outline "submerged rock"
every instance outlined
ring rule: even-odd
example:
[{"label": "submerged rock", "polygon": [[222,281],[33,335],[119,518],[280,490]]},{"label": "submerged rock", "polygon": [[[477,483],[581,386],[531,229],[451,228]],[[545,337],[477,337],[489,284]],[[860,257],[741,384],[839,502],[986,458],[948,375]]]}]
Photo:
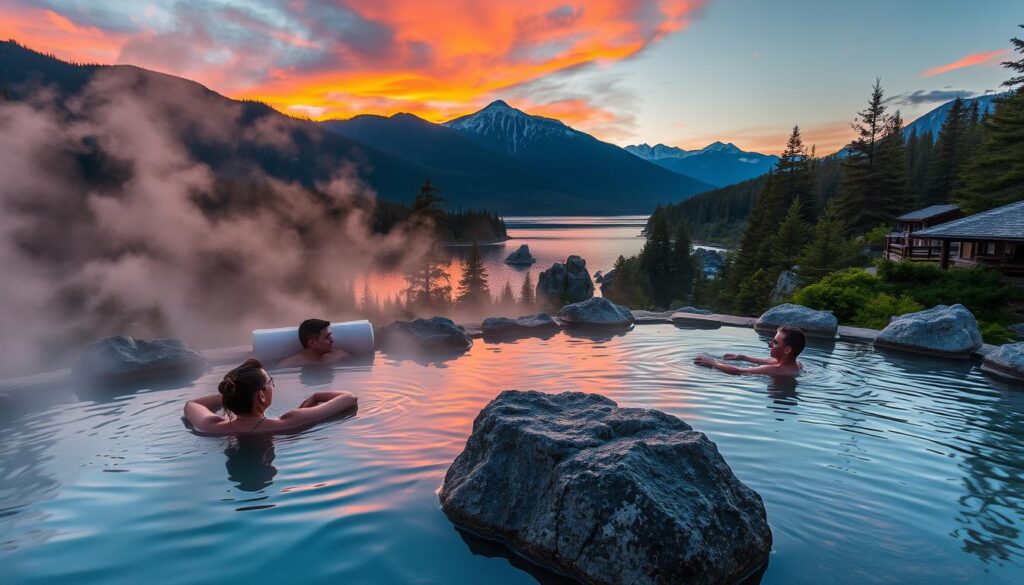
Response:
[{"label": "submerged rock", "polygon": [[539,275],[536,293],[538,301],[553,307],[560,307],[566,303],[580,302],[593,297],[594,287],[589,273],[586,268],[586,261],[579,256],[573,255],[568,257],[565,264],[556,263]]},{"label": "submerged rock", "polygon": [[395,321],[381,329],[379,335],[381,348],[389,352],[450,351],[464,351],[470,348],[473,342],[463,327],[457,325],[449,319],[444,317],[434,317],[427,319],[421,318],[410,321]]},{"label": "submerged rock", "polygon": [[504,262],[511,265],[531,265],[537,261],[530,252],[528,245],[523,244],[514,252],[507,257]]},{"label": "submerged rock", "polygon": [[830,311],[822,311],[811,309],[805,306],[787,303],[772,308],[761,315],[754,325],[755,329],[762,330],[773,330],[783,326],[796,327],[802,330],[808,336],[835,338],[838,328],[838,320]]},{"label": "submerged rock", "polygon": [[142,340],[127,336],[113,336],[88,344],[72,370],[73,376],[90,384],[98,384],[184,378],[191,380],[200,376],[209,367],[206,358],[181,340],[175,339]]},{"label": "submerged rock", "polygon": [[556,320],[547,313],[539,313],[539,314],[520,317],[514,319],[502,317],[493,317],[485,319],[481,325],[482,335],[529,335],[537,332],[550,331],[560,327]]},{"label": "submerged rock", "polygon": [[682,306],[684,307],[675,308],[671,309],[675,312],[695,314],[703,315],[707,315],[714,314],[709,310],[701,309],[690,306]]},{"label": "submerged rock", "polygon": [[1024,343],[1002,344],[995,350],[985,356],[982,365],[983,370],[994,374],[1024,382]]},{"label": "submerged rock", "polygon": [[874,342],[875,346],[949,357],[968,358],[982,346],[983,342],[976,319],[970,311],[960,304],[949,306],[941,305],[922,311],[893,317],[888,325],[879,333]]},{"label": "submerged rock", "polygon": [[586,583],[635,585],[735,583],[765,564],[773,541],[761,497],[735,477],[711,440],[676,417],[654,410],[620,407],[601,395],[570,392],[554,395],[537,392],[504,391],[478,414],[465,448],[448,470],[440,494],[442,508],[453,522],[488,538],[501,540],[521,554]]},{"label": "submerged rock", "polygon": [[595,297],[582,302],[565,305],[558,313],[559,319],[568,325],[602,327],[628,327],[634,323],[634,318],[632,313],[626,306],[618,305],[603,297]]}]

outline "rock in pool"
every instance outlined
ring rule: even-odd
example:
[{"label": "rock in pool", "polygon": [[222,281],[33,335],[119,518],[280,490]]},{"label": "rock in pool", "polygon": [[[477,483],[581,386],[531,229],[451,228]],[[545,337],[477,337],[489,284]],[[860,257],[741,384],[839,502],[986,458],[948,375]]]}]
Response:
[{"label": "rock in pool", "polygon": [[530,252],[528,245],[523,244],[514,252],[507,257],[504,262],[511,265],[531,265],[537,261]]},{"label": "rock in pool", "polygon": [[381,348],[392,352],[447,352],[464,351],[470,348],[473,342],[464,329],[446,317],[434,317],[430,318],[420,318],[409,321],[395,321],[381,329],[379,333]]},{"label": "rock in pool", "polygon": [[483,536],[505,542],[517,552],[586,583],[643,585],[666,584],[733,584],[765,565],[773,541],[761,497],[735,477],[712,441],[676,417],[654,410],[620,407],[601,395],[570,392],[554,395],[537,392],[504,391],[480,412],[464,449],[448,470],[440,494],[442,509],[454,523]]},{"label": "rock in pool", "polygon": [[485,319],[480,326],[484,336],[527,335],[539,332],[551,331],[560,327],[553,317],[546,313],[538,313],[540,314],[519,317],[514,319],[502,317],[493,317]]},{"label": "rock in pool", "polygon": [[983,342],[976,319],[970,311],[960,304],[949,306],[941,305],[922,311],[893,317],[888,325],[879,333],[874,342],[875,346],[941,356],[967,359],[982,346]]},{"label": "rock in pool", "polygon": [[88,344],[72,370],[73,376],[90,384],[102,384],[126,382],[138,382],[159,379],[195,379],[206,371],[208,364],[206,358],[181,340],[175,339],[142,340],[127,336],[112,336]]},{"label": "rock in pool", "polygon": [[568,257],[565,264],[555,262],[549,269],[542,272],[539,276],[536,291],[536,296],[538,301],[553,307],[560,307],[566,303],[580,302],[593,297],[594,287],[589,273],[586,268],[586,261],[578,256],[573,255]]},{"label": "rock in pool", "polygon": [[635,322],[632,312],[626,307],[618,305],[603,297],[595,297],[582,302],[565,305],[558,313],[558,318],[566,324],[576,326],[605,327],[629,327]]},{"label": "rock in pool", "polygon": [[787,303],[773,307],[761,315],[755,324],[755,329],[765,331],[774,330],[782,326],[796,327],[802,330],[807,336],[835,338],[838,328],[837,318],[829,311],[822,311],[811,309],[805,306]]},{"label": "rock in pool", "polygon": [[985,356],[982,365],[984,371],[1004,377],[1024,382],[1024,343],[1002,344],[995,350]]}]

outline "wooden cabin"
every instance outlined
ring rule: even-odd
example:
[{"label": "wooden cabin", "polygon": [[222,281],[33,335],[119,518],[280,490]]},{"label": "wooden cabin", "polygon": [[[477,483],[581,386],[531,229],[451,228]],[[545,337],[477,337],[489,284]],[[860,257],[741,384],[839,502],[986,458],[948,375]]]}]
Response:
[{"label": "wooden cabin", "polygon": [[1004,276],[1024,279],[1024,201],[1021,201],[914,232],[909,236],[914,239],[936,240],[940,242],[939,265],[944,269],[950,266],[985,266],[1001,272]]},{"label": "wooden cabin", "polygon": [[956,205],[934,205],[905,214],[896,218],[896,224],[893,230],[885,236],[883,254],[885,258],[897,262],[904,260],[919,261],[938,261],[941,250],[941,241],[910,236],[914,232],[961,218],[963,214]]}]

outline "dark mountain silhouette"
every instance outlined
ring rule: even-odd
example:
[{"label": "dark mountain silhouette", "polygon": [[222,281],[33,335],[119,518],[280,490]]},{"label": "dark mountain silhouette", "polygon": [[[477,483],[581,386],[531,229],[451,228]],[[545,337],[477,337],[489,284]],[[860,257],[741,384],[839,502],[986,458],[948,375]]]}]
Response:
[{"label": "dark mountain silhouette", "polygon": [[[145,99],[157,99],[168,124],[181,133],[190,156],[208,165],[220,179],[244,179],[256,173],[314,188],[349,167],[384,200],[411,203],[423,181],[429,177],[452,207],[485,208],[502,213],[609,214],[649,211],[655,204],[679,200],[710,187],[703,183],[665,170],[556,121],[526,115],[499,102],[477,113],[440,126],[409,115],[371,116],[322,123],[288,117],[259,102],[231,100],[192,81],[131,66],[73,64],[30,50],[12,41],[0,42],[0,99],[24,100],[47,94],[71,117],[92,105],[79,97],[92,83],[106,82],[104,98],[114,99],[124,92]],[[495,109],[505,110],[499,118],[515,117],[523,128],[557,128],[559,132],[536,135],[506,134],[514,146],[489,143],[465,122],[491,116]],[[279,143],[265,139],[269,131]]]},{"label": "dark mountain silhouette", "polygon": [[718,186],[730,185],[765,174],[772,169],[779,158],[778,156],[743,151],[731,143],[715,142],[701,149],[689,151],[675,147],[658,144],[652,147],[647,144],[626,146],[625,149],[635,155],[672,171]]}]

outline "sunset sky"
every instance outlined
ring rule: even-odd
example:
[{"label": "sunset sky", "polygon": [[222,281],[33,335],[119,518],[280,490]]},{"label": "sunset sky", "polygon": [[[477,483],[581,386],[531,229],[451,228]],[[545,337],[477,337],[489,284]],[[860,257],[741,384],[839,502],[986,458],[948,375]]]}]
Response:
[{"label": "sunset sky", "polygon": [[319,119],[369,113],[411,112],[436,122],[474,111],[498,98],[530,113],[554,117],[605,140],[622,145],[643,142],[698,148],[718,139],[748,150],[779,152],[792,125],[799,124],[820,153],[834,151],[851,138],[849,123],[865,102],[876,77],[908,121],[958,94],[970,96],[996,90],[1009,73],[998,64],[1011,57],[1008,38],[1024,34],[1016,25],[1024,22],[1021,0],[946,1],[700,0],[599,1],[371,0],[183,0],[85,2],[66,0],[0,0],[0,39],[13,39],[31,48],[77,62],[132,64],[193,79],[228,97],[264,100],[285,113]]}]

